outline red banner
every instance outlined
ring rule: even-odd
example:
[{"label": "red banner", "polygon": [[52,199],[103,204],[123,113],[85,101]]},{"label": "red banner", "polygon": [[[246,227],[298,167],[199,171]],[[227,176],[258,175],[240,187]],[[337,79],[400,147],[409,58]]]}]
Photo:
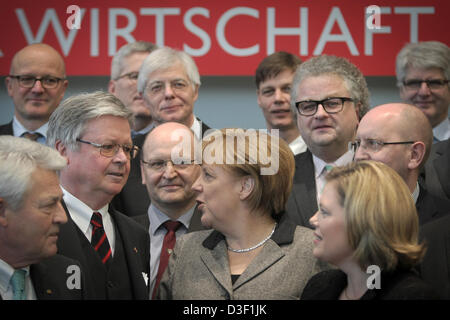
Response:
[{"label": "red banner", "polygon": [[396,0],[384,1],[346,0],[342,1],[322,0],[309,1],[295,0],[259,0],[195,1],[141,0],[137,1],[35,0],[1,1],[0,26],[0,75],[9,74],[10,62],[15,52],[30,43],[45,42],[57,49],[65,58],[68,75],[109,75],[112,55],[124,44],[138,40],[144,40],[184,50],[194,58],[202,75],[253,75],[258,63],[268,54],[282,50],[297,54],[304,60],[312,56],[323,54],[332,54],[346,57],[358,66],[365,75],[395,75],[395,57],[403,45],[408,42],[436,40],[449,44],[449,23],[450,0]]}]

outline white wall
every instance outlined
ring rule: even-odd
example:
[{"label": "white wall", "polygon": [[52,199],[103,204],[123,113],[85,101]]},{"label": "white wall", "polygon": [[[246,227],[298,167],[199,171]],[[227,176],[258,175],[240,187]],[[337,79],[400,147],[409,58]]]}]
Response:
[{"label": "white wall", "polygon": [[[265,121],[256,101],[256,89],[253,77],[226,77],[210,76],[201,78],[202,84],[199,93],[199,98],[195,106],[194,113],[212,128],[236,127],[247,128],[265,128]],[[367,77],[368,87],[371,92],[371,106],[375,106],[381,104],[389,102],[399,101],[398,91],[395,85],[395,77]],[[107,89],[108,77],[69,77],[69,85],[64,98],[83,92],[88,92]],[[11,100],[7,93],[4,81],[4,77],[2,77],[2,83],[0,86],[0,125],[11,121],[13,114],[13,105]]]}]

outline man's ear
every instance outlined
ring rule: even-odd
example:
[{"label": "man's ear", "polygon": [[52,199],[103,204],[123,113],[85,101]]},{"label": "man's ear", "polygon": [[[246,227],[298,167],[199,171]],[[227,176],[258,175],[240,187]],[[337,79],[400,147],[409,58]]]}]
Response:
[{"label": "man's ear", "polygon": [[60,154],[62,156],[67,159],[67,164],[69,164],[69,159],[67,155],[67,147],[63,144],[61,140],[57,140],[55,144],[55,148]]},{"label": "man's ear", "polygon": [[247,176],[243,178],[242,177],[241,182],[240,199],[243,200],[245,200],[252,192],[255,186],[255,182],[253,178],[249,176]]},{"label": "man's ear", "polygon": [[421,164],[423,162],[426,151],[426,147],[424,143],[420,141],[418,141],[413,144],[412,143],[410,157],[408,165],[409,170],[410,169],[414,169],[418,168]]},{"label": "man's ear", "polygon": [[116,93],[115,92],[115,82],[114,80],[110,80],[108,84],[108,92],[112,94]]},{"label": "man's ear", "polygon": [[6,201],[2,198],[0,198],[0,226],[4,227],[7,226],[6,211],[7,206]]}]

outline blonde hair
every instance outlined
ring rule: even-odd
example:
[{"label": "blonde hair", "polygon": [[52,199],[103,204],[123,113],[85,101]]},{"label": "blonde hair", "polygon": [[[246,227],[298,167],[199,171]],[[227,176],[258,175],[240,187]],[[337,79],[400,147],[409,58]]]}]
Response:
[{"label": "blonde hair", "polygon": [[[227,129],[216,130],[211,134],[206,136],[203,140],[202,147],[203,155],[208,148],[217,147],[220,155],[215,157],[214,163],[208,162],[210,164],[222,165],[224,169],[239,177],[249,176],[254,180],[255,184],[254,188],[248,199],[250,206],[254,211],[258,209],[264,212],[269,211],[274,219],[278,219],[280,214],[285,210],[286,203],[292,188],[295,165],[293,155],[289,147],[285,141],[277,136],[271,136],[261,131],[251,129],[247,129],[225,128]],[[261,170],[272,165],[273,161],[277,161],[277,171],[272,174],[261,174]],[[222,142],[222,146],[218,145]]]},{"label": "blonde hair", "polygon": [[389,271],[399,268],[409,269],[421,261],[425,252],[424,246],[418,243],[418,215],[411,194],[403,179],[391,168],[379,162],[371,161],[361,161],[341,167],[334,168],[326,177],[327,182],[333,182],[337,188],[341,204],[345,210],[347,226],[347,233],[350,246],[354,249],[354,257],[364,271],[370,265],[378,265],[381,269]]}]

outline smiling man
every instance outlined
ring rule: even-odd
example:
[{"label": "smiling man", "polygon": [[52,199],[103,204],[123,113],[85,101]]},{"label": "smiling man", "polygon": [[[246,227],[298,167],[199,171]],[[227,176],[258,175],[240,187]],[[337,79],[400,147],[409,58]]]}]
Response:
[{"label": "smiling man", "polygon": [[448,46],[443,43],[435,41],[422,42],[408,44],[398,53],[396,61],[396,70],[397,82],[400,92],[400,96],[403,101],[419,108],[425,115],[428,119],[433,129],[434,142],[450,139],[450,121],[448,116],[448,112],[450,103],[450,88],[449,84],[450,74],[450,50]]},{"label": "smiling man", "polygon": [[67,217],[61,205],[62,194],[58,178],[58,172],[66,166],[66,160],[53,149],[25,139],[9,136],[1,136],[0,141],[0,300],[71,299],[84,299],[84,284],[80,283],[80,287],[71,289],[66,285],[69,275],[67,271],[70,266],[80,268],[78,262],[56,254],[57,250],[57,242],[61,225],[67,222]]},{"label": "smiling man", "polygon": [[295,71],[297,67],[302,61],[296,56],[286,52],[281,51],[272,54],[262,60],[256,71],[255,78],[257,90],[257,102],[263,113],[268,130],[279,129],[279,136],[288,143],[294,155],[306,151],[306,146],[297,127],[295,111],[290,106],[290,95],[292,83]]},{"label": "smiling man", "polygon": [[[157,127],[150,132],[145,141],[142,152],[141,160],[142,182],[146,186],[151,202],[147,215],[136,217],[149,231],[151,240],[150,281],[151,293],[155,294],[162,275],[167,265],[168,254],[168,247],[164,245],[170,235],[170,224],[176,223],[176,229],[173,240],[188,232],[204,229],[200,223],[201,212],[196,210],[196,195],[191,187],[200,174],[200,166],[194,163],[194,134],[189,128],[182,124],[174,122],[167,122]],[[180,146],[189,153],[179,155],[179,159],[174,159],[173,155]]]},{"label": "smiling man", "polygon": [[12,135],[20,137],[27,137],[40,143],[45,144],[46,140],[47,123],[52,112],[57,108],[63,97],[68,84],[68,80],[66,80],[65,65],[62,57],[54,48],[42,43],[32,44],[22,49],[15,54],[12,60],[10,72],[5,81],[8,94],[12,99],[14,104],[14,117],[11,122],[0,127],[0,135]]},{"label": "smiling man", "polygon": [[60,180],[64,195],[64,204],[69,221],[61,231],[61,235],[58,241],[59,252],[80,261],[85,270],[88,270],[88,284],[93,291],[95,299],[148,299],[148,289],[145,279],[148,274],[149,254],[149,238],[147,233],[134,221],[112,208],[109,204],[113,197],[120,192],[128,177],[130,166],[130,160],[136,156],[138,150],[132,143],[130,129],[132,114],[117,98],[108,93],[96,92],[88,94],[82,94],[66,99],[49,120],[48,143],[59,151],[67,160],[68,166],[60,172]]},{"label": "smiling man", "polygon": [[318,199],[323,188],[325,175],[331,166],[341,166],[352,161],[353,153],[348,150],[348,144],[355,136],[359,120],[369,107],[369,92],[364,77],[357,67],[344,58],[333,56],[324,55],[309,59],[298,67],[293,80],[291,95],[291,105],[297,114],[298,128],[308,148],[306,152],[299,154],[295,156],[296,168],[293,189],[287,204],[287,211],[297,224],[310,227],[309,220],[318,209]]}]

